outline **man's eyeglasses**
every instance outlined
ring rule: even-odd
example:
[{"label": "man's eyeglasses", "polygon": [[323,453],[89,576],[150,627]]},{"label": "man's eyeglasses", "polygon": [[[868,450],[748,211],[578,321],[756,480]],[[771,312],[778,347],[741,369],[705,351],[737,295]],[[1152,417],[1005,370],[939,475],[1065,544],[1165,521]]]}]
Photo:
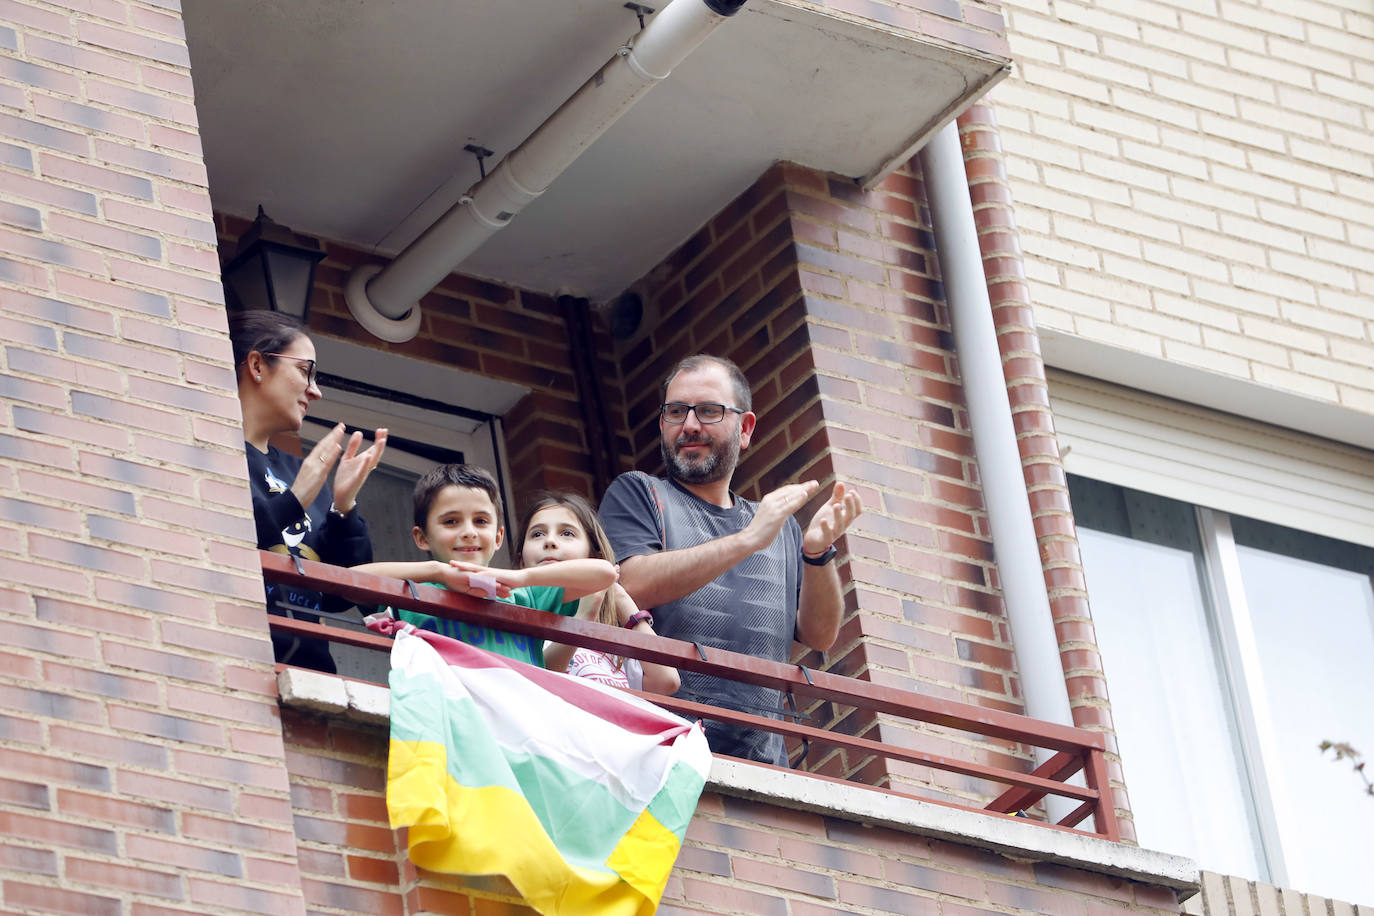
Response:
[{"label": "man's eyeglasses", "polygon": [[308,385],[316,385],[316,360],[297,357],[279,353],[267,353],[263,356],[283,358],[292,360],[305,364],[303,368],[307,377]]},{"label": "man's eyeglasses", "polygon": [[660,415],[664,422],[674,425],[683,424],[690,412],[695,412],[697,421],[702,424],[712,424],[722,422],[727,412],[742,414],[746,412],[742,409],[717,403],[702,403],[691,405],[675,402],[669,402],[660,406]]}]

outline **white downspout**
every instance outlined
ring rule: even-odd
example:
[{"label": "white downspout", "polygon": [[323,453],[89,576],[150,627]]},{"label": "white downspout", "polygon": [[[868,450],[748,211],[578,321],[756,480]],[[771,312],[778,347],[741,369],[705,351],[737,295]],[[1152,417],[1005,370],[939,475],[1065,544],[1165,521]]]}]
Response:
[{"label": "white downspout", "polygon": [[[928,199],[980,475],[1027,714],[1041,720],[1072,726],[1073,722],[1020,456],[982,261],[957,125],[952,122],[936,134],[919,154]],[[1067,799],[1051,796],[1046,799],[1051,816],[1057,821],[1076,807]],[[1037,764],[1053,754],[1050,750],[1036,749]]]},{"label": "white downspout", "polygon": [[545,190],[584,151],[624,113],[710,35],[712,31],[740,9],[746,0],[672,0],[624,47],[492,171],[384,268],[369,264],[352,272],[344,292],[348,307],[363,327],[384,340],[399,342],[413,338],[420,328],[419,299],[433,289],[459,264]]}]

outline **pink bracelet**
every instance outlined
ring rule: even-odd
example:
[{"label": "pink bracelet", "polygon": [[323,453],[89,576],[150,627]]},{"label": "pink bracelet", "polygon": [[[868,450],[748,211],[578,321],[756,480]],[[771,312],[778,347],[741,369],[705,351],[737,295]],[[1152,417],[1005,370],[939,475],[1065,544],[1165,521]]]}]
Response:
[{"label": "pink bracelet", "polygon": [[480,589],[485,592],[486,597],[494,599],[498,597],[498,583],[495,577],[487,574],[477,573],[469,573],[469,587],[475,589]]}]

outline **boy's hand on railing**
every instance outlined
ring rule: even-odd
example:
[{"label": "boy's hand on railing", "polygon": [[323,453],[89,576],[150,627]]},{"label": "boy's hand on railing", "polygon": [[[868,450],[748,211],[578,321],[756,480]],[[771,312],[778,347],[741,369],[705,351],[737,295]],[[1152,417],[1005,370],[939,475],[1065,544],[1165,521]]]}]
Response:
[{"label": "boy's hand on railing", "polygon": [[510,596],[513,589],[521,585],[519,571],[493,568],[451,559],[448,566],[453,572],[452,582],[444,583],[452,590],[460,591],[475,597],[494,598],[506,598]]}]

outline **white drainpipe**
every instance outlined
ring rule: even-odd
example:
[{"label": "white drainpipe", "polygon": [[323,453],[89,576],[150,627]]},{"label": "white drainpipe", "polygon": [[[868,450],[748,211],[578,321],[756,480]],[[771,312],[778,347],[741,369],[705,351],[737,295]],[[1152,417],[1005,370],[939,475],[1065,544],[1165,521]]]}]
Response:
[{"label": "white drainpipe", "polygon": [[710,35],[712,31],[740,9],[746,0],[672,0],[624,47],[492,171],[384,268],[368,264],[353,271],[344,292],[349,309],[364,328],[384,340],[399,342],[413,338],[420,328],[419,299],[433,289],[459,264],[531,202],[541,195],[568,166],[624,113]]},{"label": "white drainpipe", "polygon": [[[1037,719],[1071,726],[1073,722],[1015,430],[983,266],[957,125],[953,122],[937,133],[919,153],[930,208],[960,371],[967,403],[979,470],[1027,714]],[[1049,812],[1057,820],[1075,808],[1068,799],[1049,797]],[[1054,752],[1037,748],[1037,763],[1047,759]]]}]

